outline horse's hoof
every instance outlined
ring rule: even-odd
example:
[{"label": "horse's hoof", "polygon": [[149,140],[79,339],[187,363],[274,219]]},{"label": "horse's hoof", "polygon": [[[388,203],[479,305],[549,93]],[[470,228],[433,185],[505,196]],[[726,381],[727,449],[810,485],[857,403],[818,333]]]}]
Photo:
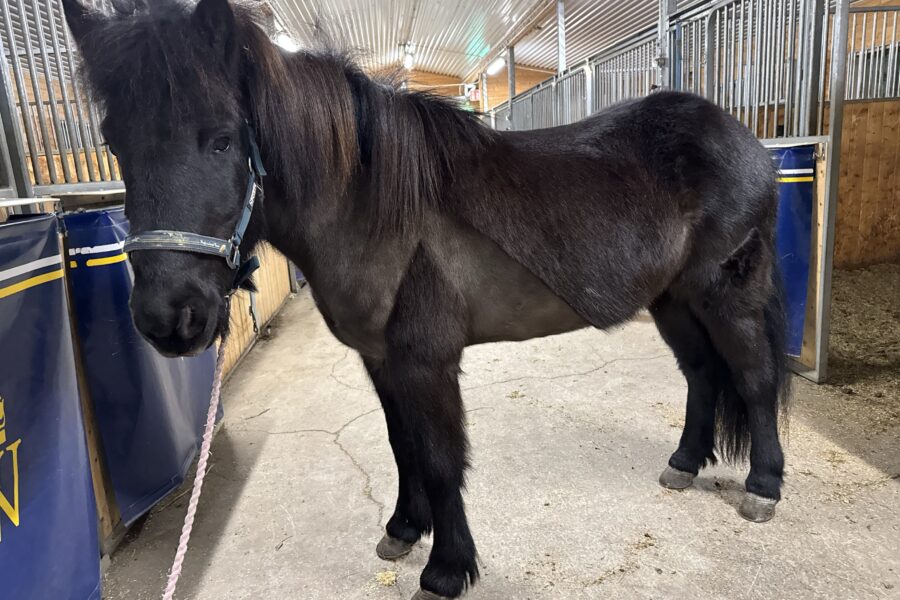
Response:
[{"label": "horse's hoof", "polygon": [[739,514],[744,518],[752,522],[765,522],[771,520],[775,513],[775,508],[778,500],[764,497],[747,492],[739,508]]},{"label": "horse's hoof", "polygon": [[410,553],[415,543],[407,542],[390,536],[386,533],[377,545],[376,550],[378,557],[384,560],[396,560],[405,556]]},{"label": "horse's hoof", "polygon": [[681,490],[691,486],[695,475],[689,472],[682,471],[669,466],[662,473],[659,478],[659,482],[664,488],[671,489]]},{"label": "horse's hoof", "polygon": [[434,593],[420,588],[414,595],[411,600],[450,600],[448,597],[440,596]]}]

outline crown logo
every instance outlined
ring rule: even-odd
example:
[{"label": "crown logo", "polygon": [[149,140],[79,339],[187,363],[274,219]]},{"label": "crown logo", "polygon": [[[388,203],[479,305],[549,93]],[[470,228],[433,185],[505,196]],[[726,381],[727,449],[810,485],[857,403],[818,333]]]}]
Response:
[{"label": "crown logo", "polygon": [[[0,481],[6,481],[1,475],[11,473],[11,484],[4,484],[0,489],[0,542],[2,542],[2,523],[4,514],[15,527],[19,527],[19,493],[18,450],[22,440],[18,439],[12,442],[8,442],[4,403],[2,396],[0,396]],[[11,491],[12,502],[6,494]],[[2,489],[4,487],[12,489]]]}]

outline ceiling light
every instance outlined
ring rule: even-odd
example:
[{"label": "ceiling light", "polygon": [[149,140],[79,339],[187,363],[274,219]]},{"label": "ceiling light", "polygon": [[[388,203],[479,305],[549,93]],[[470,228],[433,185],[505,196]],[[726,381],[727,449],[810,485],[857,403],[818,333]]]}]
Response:
[{"label": "ceiling light", "polygon": [[487,75],[490,76],[496,75],[498,73],[506,66],[506,62],[505,58],[501,56],[496,59],[489,64],[486,70]]},{"label": "ceiling light", "polygon": [[403,67],[407,70],[411,70],[415,63],[415,54],[416,48],[415,44],[411,42],[407,42],[407,43],[403,45]]},{"label": "ceiling light", "polygon": [[275,44],[287,51],[294,53],[299,51],[301,47],[291,36],[284,32],[279,32],[275,37]]}]

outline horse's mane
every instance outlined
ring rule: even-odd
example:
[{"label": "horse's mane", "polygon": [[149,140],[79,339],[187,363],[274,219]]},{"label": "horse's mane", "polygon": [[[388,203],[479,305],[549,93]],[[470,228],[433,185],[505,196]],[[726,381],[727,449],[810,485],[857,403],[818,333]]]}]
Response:
[{"label": "horse's mane", "polygon": [[[351,53],[328,48],[287,54],[270,41],[255,10],[235,4],[235,35],[221,42],[233,51],[243,73],[242,101],[258,128],[265,156],[276,163],[267,166],[281,181],[286,192],[302,201],[309,198],[338,199],[349,194],[365,203],[377,231],[404,228],[418,222],[426,207],[439,205],[443,189],[462,175],[460,163],[487,145],[495,134],[470,113],[457,108],[452,101],[426,92],[406,91],[398,78],[372,79],[355,64]],[[234,65],[210,54],[207,41],[191,20],[192,6],[166,1],[147,14],[107,18],[81,46],[88,68],[87,78],[94,95],[108,110],[118,106],[160,115],[173,128],[203,117],[210,107],[236,111],[234,95],[221,87]]]}]

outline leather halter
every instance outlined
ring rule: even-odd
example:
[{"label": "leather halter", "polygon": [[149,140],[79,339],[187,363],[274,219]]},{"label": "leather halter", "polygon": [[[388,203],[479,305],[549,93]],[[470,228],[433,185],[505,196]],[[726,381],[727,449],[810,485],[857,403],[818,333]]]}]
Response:
[{"label": "leather halter", "polygon": [[122,250],[127,253],[146,250],[170,250],[206,254],[223,258],[230,269],[235,270],[235,277],[227,294],[230,295],[240,287],[260,265],[258,257],[254,256],[242,261],[240,246],[251,218],[258,195],[261,203],[263,198],[262,179],[267,173],[263,166],[254,130],[249,124],[245,124],[243,131],[249,150],[248,162],[249,176],[242,209],[233,233],[229,239],[218,238],[179,230],[150,230],[127,236]]}]

